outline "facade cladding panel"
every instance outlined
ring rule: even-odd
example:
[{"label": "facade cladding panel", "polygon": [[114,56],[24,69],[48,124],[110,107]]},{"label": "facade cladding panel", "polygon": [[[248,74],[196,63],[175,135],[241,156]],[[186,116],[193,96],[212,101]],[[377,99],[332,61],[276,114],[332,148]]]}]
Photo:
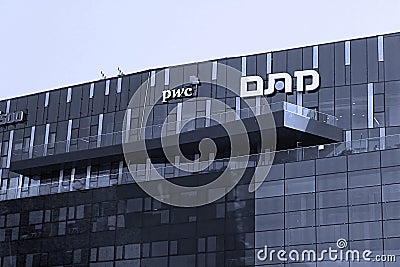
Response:
[{"label": "facade cladding panel", "polygon": [[[314,249],[318,251],[335,245],[338,239],[345,238],[350,249],[369,249],[375,254],[400,254],[400,33],[386,35],[234,58],[221,59],[216,61],[237,69],[247,76],[257,75],[266,80],[269,73],[286,72],[292,75],[297,70],[315,69],[320,75],[320,88],[312,92],[287,94],[280,92],[266,98],[270,104],[283,101],[336,116],[337,126],[343,129],[343,138],[346,142],[278,151],[266,181],[253,193],[248,192],[249,175],[224,197],[210,204],[193,208],[179,208],[162,203],[150,197],[134,183],[121,152],[105,159],[98,154],[77,164],[71,163],[82,151],[121,146],[123,122],[129,100],[140,86],[149,79],[152,85],[168,88],[170,83],[186,83],[191,75],[205,76],[229,85],[226,70],[202,63],[167,68],[168,77],[154,79],[153,74],[161,69],[136,73],[12,99],[0,101],[0,109],[3,114],[22,111],[27,115],[24,122],[0,126],[0,266],[271,266],[397,266],[396,263],[360,262],[342,262],[290,263],[260,261],[255,254],[267,244],[270,249]],[[181,100],[174,100],[166,104],[157,104],[147,125],[159,125],[171,111],[183,119],[201,117],[216,111],[205,101],[197,101],[197,110],[173,110]],[[240,109],[240,99],[230,91],[205,84],[199,95],[218,99],[235,109]],[[219,172],[202,173],[185,177],[185,173],[178,173],[165,159],[159,158],[157,163],[166,178],[203,179],[211,178]],[[14,163],[36,160],[41,167],[31,174],[21,173],[11,169]],[[142,107],[133,108],[130,115],[133,123],[138,124]],[[205,128],[207,120],[197,119],[188,127],[192,129]],[[51,164],[54,155],[60,155],[65,164]],[[150,91],[145,97],[154,98]],[[150,135],[157,137],[155,129]]]}]

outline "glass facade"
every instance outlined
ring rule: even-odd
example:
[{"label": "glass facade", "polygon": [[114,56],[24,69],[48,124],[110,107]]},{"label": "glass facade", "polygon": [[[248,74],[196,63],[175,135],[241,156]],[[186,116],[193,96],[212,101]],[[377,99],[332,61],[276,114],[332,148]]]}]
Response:
[{"label": "glass facade", "polygon": [[[383,254],[400,255],[400,33],[385,35],[300,48],[177,66],[125,75],[36,94],[0,101],[1,114],[23,111],[27,117],[22,123],[0,125],[0,266],[278,266],[397,266],[396,263],[368,262],[301,262],[260,261],[256,253],[267,245],[270,250],[322,250],[330,246],[335,247],[338,239],[345,239],[350,249],[371,250],[374,255]],[[318,90],[288,94],[280,91],[266,98],[272,107],[281,101],[337,117],[335,124],[342,129],[344,142],[295,148],[276,152],[274,163],[264,183],[253,193],[248,192],[252,166],[233,190],[217,201],[201,207],[181,208],[167,205],[151,198],[135,184],[121,151],[112,154],[125,137],[124,118],[130,100],[141,85],[147,83],[148,89],[142,103],[129,111],[129,124],[147,128],[143,138],[156,139],[163,134],[159,126],[168,118],[166,132],[175,134],[184,121],[183,131],[194,131],[214,125],[212,115],[226,113],[200,97],[193,106],[181,105],[185,99],[176,99],[155,105],[150,118],[144,123],[140,120],[147,103],[155,99],[157,90],[170,89],[171,84],[188,84],[191,76],[215,82],[203,84],[197,96],[218,99],[244,117],[247,106],[238,96],[218,84],[229,87],[232,82],[223,64],[235,68],[245,76],[258,75],[266,81],[269,73],[286,72],[293,76],[294,71],[313,69],[320,73],[320,86]],[[226,166],[226,154],[219,152],[218,159],[205,170],[192,175],[178,170],[161,155],[153,162],[165,178],[189,180],[214,179]],[[146,163],[137,164],[136,173],[146,172]],[[15,166],[38,166],[22,173]],[[194,151],[187,156],[199,158],[199,151]],[[163,70],[163,77],[155,74]]]}]

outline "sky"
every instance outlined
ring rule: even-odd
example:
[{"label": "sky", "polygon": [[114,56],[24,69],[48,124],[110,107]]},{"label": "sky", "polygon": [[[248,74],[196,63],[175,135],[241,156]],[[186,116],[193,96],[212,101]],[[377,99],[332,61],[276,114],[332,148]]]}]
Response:
[{"label": "sky", "polygon": [[298,1],[288,0],[270,1],[242,0],[203,0],[199,1],[179,0],[160,1],[104,0],[70,0],[66,1],[42,0],[29,1],[13,0],[0,0],[0,100],[99,79],[101,70],[109,77],[117,76],[119,66],[125,74],[153,68],[226,57],[264,52],[400,31],[400,0],[337,0],[333,1],[309,0]]}]

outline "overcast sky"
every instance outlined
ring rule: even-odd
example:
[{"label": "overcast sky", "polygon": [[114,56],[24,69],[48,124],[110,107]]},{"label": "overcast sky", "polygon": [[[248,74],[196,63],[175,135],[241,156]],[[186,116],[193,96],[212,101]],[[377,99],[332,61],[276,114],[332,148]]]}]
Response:
[{"label": "overcast sky", "polygon": [[117,67],[121,68],[126,74],[146,69],[223,57],[269,51],[372,35],[400,31],[400,0],[366,0],[304,1],[282,0],[276,1],[200,0],[196,1],[172,0],[166,1],[70,0],[66,1],[42,0],[29,1],[9,0],[0,0],[0,99],[7,98],[99,79],[101,70],[109,77],[117,75]]}]

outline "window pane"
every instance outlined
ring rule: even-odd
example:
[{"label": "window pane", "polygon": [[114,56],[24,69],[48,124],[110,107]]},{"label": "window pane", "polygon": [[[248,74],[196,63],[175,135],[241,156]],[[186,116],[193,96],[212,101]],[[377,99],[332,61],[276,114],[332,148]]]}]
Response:
[{"label": "window pane", "polygon": [[382,184],[387,184],[400,183],[400,166],[394,166],[396,167],[383,168],[381,169],[382,173]]},{"label": "window pane", "polygon": [[303,244],[314,243],[316,239],[316,233],[315,228],[311,227],[310,228],[306,228],[292,229],[287,231],[286,233],[287,243],[291,245],[292,244]]},{"label": "window pane", "polygon": [[323,192],[317,193],[317,208],[334,207],[347,205],[347,190],[336,190],[338,191],[333,191]]},{"label": "window pane", "polygon": [[382,195],[383,201],[395,201],[400,200],[400,184],[395,184],[391,185],[383,186],[383,197]]},{"label": "window pane", "polygon": [[355,85],[351,86],[351,105],[352,111],[351,109],[352,125],[352,129],[356,129],[367,128],[367,86],[368,85],[365,84],[361,85]]},{"label": "window pane", "polygon": [[260,215],[255,217],[255,227],[256,231],[270,230],[277,229],[282,229],[284,225],[284,217],[283,213],[279,214],[265,215]]},{"label": "window pane", "polygon": [[380,170],[378,169],[370,169],[372,170],[357,171],[348,173],[349,185],[349,187],[356,187],[372,185],[379,185],[380,183]]},{"label": "window pane", "polygon": [[281,196],[283,195],[284,187],[283,179],[279,181],[265,182],[257,189],[256,193],[256,197],[259,198],[275,196]]},{"label": "window pane", "polygon": [[385,111],[386,117],[386,125],[389,126],[396,126],[400,125],[400,108],[399,110],[400,102],[400,84],[399,80],[394,82],[387,82],[385,85],[385,93],[386,113]]},{"label": "window pane", "polygon": [[315,192],[315,178],[316,177],[312,176],[311,177],[299,178],[289,179],[285,180],[285,193],[288,194],[295,194],[302,193]]},{"label": "window pane", "polygon": [[381,222],[366,222],[368,223],[364,223],[350,224],[349,235],[350,239],[353,240],[368,239],[377,238],[381,238],[382,236],[382,227]]},{"label": "window pane", "polygon": [[331,190],[338,189],[342,189],[347,187],[347,174],[345,173],[336,173],[338,174],[321,175],[316,177],[317,191]]},{"label": "window pane", "polygon": [[350,222],[369,221],[380,220],[381,218],[381,205],[379,204],[370,204],[368,205],[352,206],[349,208],[349,212]]},{"label": "window pane", "polygon": [[348,235],[348,226],[346,225],[331,225],[327,226],[319,226],[317,229],[317,241],[320,242],[336,242],[339,238],[343,238],[347,239]]},{"label": "window pane", "polygon": [[350,128],[351,116],[350,107],[351,109],[350,100],[350,87],[348,86],[344,86],[340,87],[336,87],[335,90],[335,115],[338,119],[337,123],[338,127],[339,127],[346,130]]},{"label": "window pane", "polygon": [[380,187],[367,187],[365,188],[349,189],[349,204],[353,205],[362,204],[373,203],[377,203],[381,201],[381,191]]},{"label": "window pane", "polygon": [[315,196],[314,192],[309,194],[303,194],[287,196],[285,198],[285,207],[286,211],[294,211],[301,210],[314,209],[315,207]]},{"label": "window pane", "polygon": [[333,208],[323,209],[317,210],[317,224],[325,225],[334,224],[344,223],[348,222],[348,214],[347,207],[341,207],[339,208]]},{"label": "window pane", "polygon": [[271,213],[284,212],[284,202],[283,197],[273,197],[275,198],[270,198],[256,199],[255,205],[256,213],[257,214],[266,214]]},{"label": "window pane", "polygon": [[312,209],[307,211],[303,211],[289,212],[285,214],[285,227],[288,228],[293,228],[311,226],[315,225],[315,213]]}]

